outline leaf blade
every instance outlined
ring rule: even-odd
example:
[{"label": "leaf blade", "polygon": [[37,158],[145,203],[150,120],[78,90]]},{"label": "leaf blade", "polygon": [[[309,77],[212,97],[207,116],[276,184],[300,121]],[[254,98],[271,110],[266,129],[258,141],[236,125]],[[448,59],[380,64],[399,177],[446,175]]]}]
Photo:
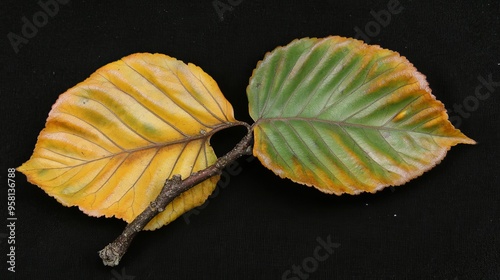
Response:
[{"label": "leaf blade", "polygon": [[[334,36],[322,39],[308,38],[296,40],[284,47],[277,48],[258,63],[247,88],[250,115],[256,121],[254,153],[263,164],[278,175],[309,186],[313,186],[324,192],[337,194],[348,193],[373,192],[391,185],[400,185],[430,169],[442,160],[450,147],[459,143],[475,144],[475,142],[453,127],[449,121],[443,104],[435,99],[424,77],[405,58],[394,52],[365,44],[356,40]],[[270,74],[279,70],[278,63],[285,64],[286,59],[291,67],[284,67],[287,73],[273,73],[277,78],[266,79]]]},{"label": "leaf blade", "polygon": [[[29,181],[37,185],[65,206],[77,206],[84,212],[93,216],[117,217],[130,222],[148,206],[158,195],[166,179],[176,174],[185,177],[214,163],[217,158],[209,143],[211,135],[220,129],[236,125],[231,104],[223,96],[214,80],[198,67],[161,54],[134,54],[100,68],[86,80],[62,94],[52,108],[44,128],[40,134],[32,158],[17,169],[27,175]],[[145,229],[155,229],[169,223],[183,213],[203,203],[214,189],[219,177],[215,176],[188,190],[170,204],[147,225]]]}]

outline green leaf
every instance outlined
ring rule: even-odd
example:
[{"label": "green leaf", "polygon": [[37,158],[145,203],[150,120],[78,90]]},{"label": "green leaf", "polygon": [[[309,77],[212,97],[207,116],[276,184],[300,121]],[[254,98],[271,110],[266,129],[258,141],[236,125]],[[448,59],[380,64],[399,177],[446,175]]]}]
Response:
[{"label": "green leaf", "polygon": [[453,127],[442,104],[432,95],[424,76],[406,59],[395,52],[366,44],[357,40],[335,36],[322,39],[310,38],[296,40],[267,54],[257,65],[247,89],[250,114],[256,123],[254,127],[255,141],[253,152],[265,166],[281,176],[306,185],[313,186],[324,192],[338,194],[347,193],[374,192],[387,186],[403,184],[435,166],[443,159],[450,147],[459,143],[475,144],[475,142]]}]

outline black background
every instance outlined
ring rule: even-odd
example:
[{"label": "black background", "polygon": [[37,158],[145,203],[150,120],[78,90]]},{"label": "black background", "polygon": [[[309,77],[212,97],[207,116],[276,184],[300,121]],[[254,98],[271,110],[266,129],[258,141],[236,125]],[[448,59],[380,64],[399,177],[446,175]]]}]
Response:
[{"label": "black background", "polygon": [[[341,244],[307,279],[500,279],[500,255],[499,124],[500,87],[496,87],[488,98],[474,103],[474,93],[481,77],[500,82],[500,4],[499,0],[481,1],[422,1],[400,0],[402,11],[393,15],[387,25],[371,31],[370,43],[402,53],[426,76],[434,94],[449,108],[469,101],[467,115],[449,114],[460,118],[459,129],[478,142],[477,146],[461,145],[453,148],[439,166],[403,186],[358,196],[331,196],[277,177],[256,161],[239,160],[241,171],[197,213],[189,216],[189,224],[184,217],[157,231],[140,233],[118,268],[104,267],[96,253],[120,233],[126,223],[118,220],[88,217],[75,208],[63,207],[40,189],[26,182],[24,175],[16,173],[16,274],[8,272],[6,267],[7,241],[1,237],[0,279],[237,279],[282,279],[283,273],[312,255],[319,237]],[[200,66],[217,81],[222,91],[233,105],[237,119],[250,122],[245,91],[253,69],[266,52],[300,37],[356,36],[355,27],[363,29],[375,19],[371,11],[387,10],[387,4],[394,1],[233,1],[232,11],[224,11],[222,21],[211,1],[72,1],[59,5],[59,10],[16,54],[7,37],[9,31],[20,35],[24,16],[32,22],[33,15],[42,10],[36,1],[1,0],[0,9],[0,26],[2,143],[0,153],[2,157],[0,205],[2,224],[7,224],[7,168],[18,166],[29,158],[52,105],[60,94],[84,79],[101,66],[136,52],[160,52]],[[236,129],[213,137],[212,142],[219,156],[233,146],[244,133]],[[7,229],[2,225],[0,232],[4,237]]]}]

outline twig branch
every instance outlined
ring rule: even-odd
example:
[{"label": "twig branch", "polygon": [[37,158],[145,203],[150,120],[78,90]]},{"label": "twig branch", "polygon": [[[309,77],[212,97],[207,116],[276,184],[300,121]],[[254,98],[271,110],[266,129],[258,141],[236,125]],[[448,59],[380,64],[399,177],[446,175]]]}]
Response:
[{"label": "twig branch", "polygon": [[245,154],[251,154],[251,144],[253,133],[252,128],[245,122],[248,132],[242,139],[233,149],[223,156],[217,159],[215,163],[207,168],[194,173],[182,180],[180,175],[173,175],[171,179],[167,179],[160,193],[154,201],[125,228],[121,235],[99,252],[99,256],[103,261],[104,265],[110,266],[114,266],[118,265],[121,259],[127,250],[134,237],[147,225],[150,220],[163,211],[168,204],[181,194],[194,186],[219,173],[229,164]]}]

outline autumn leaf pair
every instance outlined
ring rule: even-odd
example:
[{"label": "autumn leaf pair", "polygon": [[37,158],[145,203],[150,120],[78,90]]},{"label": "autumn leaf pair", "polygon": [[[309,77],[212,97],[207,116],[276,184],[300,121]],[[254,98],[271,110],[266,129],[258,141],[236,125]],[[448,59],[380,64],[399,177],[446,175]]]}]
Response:
[{"label": "autumn leaf pair", "polygon": [[[450,147],[459,143],[474,144],[472,140],[453,127],[442,103],[433,96],[424,76],[406,59],[395,52],[348,38],[334,36],[321,39],[307,38],[296,40],[267,54],[256,66],[247,88],[250,115],[255,122],[251,127],[254,133],[253,154],[268,168],[281,177],[337,195],[376,191],[388,186],[401,185],[435,166],[443,159]],[[88,215],[114,217],[130,222],[157,197],[166,179],[178,174],[184,178],[213,164],[218,159],[210,145],[210,137],[222,129],[246,124],[234,119],[232,106],[224,97],[214,80],[200,68],[161,54],[140,53],[131,55],[100,68],[87,79],[61,95],[52,108],[44,128],[40,134],[32,158],[17,169],[25,174],[30,182],[37,185],[65,206],[77,206]],[[215,188],[219,177],[214,176],[181,194],[148,224],[145,229],[153,230],[169,223],[185,212],[203,203]]]}]

